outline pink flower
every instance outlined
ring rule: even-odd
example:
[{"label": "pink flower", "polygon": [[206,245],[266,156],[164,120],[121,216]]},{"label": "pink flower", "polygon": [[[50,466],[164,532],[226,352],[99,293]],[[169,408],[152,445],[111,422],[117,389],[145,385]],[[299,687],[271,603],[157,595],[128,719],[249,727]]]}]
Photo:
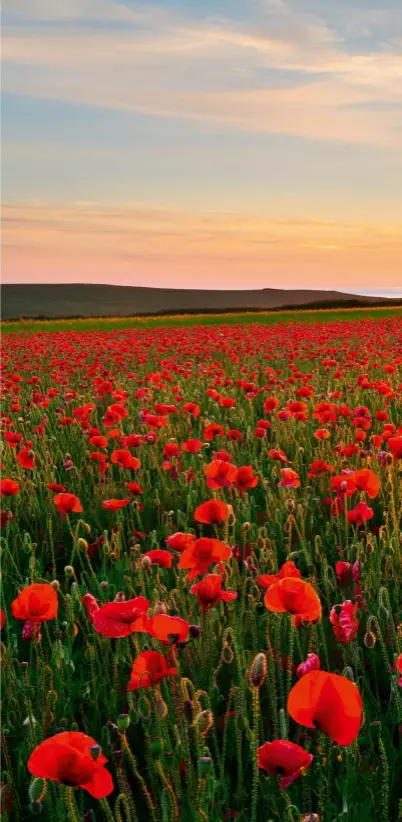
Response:
[{"label": "pink flower", "polygon": [[307,655],[307,659],[298,666],[296,671],[298,678],[300,678],[311,671],[320,669],[320,660],[318,656],[312,652]]},{"label": "pink flower", "polygon": [[[330,616],[330,621],[333,627],[336,640],[346,646],[355,638],[359,625],[359,620],[356,619],[358,604],[354,604],[349,600],[346,601],[340,605],[336,605],[331,609]],[[335,609],[340,609],[339,612]]]}]

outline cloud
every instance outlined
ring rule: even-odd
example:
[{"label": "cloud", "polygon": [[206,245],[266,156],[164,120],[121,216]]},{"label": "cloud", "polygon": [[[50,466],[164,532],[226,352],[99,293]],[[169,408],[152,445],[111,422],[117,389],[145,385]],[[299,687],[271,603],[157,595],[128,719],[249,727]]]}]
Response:
[{"label": "cloud", "polygon": [[[20,23],[9,25],[3,39],[3,91],[11,93],[158,116],[216,123],[253,132],[294,134],[304,138],[355,143],[400,149],[402,128],[402,64],[400,50],[393,42],[379,43],[369,51],[359,50],[315,14],[303,15],[292,12],[292,7],[283,3],[266,6],[268,14],[252,24],[233,19],[206,18],[195,21],[190,14],[142,5],[125,5],[102,0],[96,24],[83,25],[82,20],[95,14],[97,6],[92,0],[69,1],[63,8],[65,16],[63,22],[47,0],[36,0],[33,6],[18,0]],[[127,25],[120,29],[99,27],[100,19],[118,22],[127,13]],[[44,28],[41,22],[53,13],[53,17]],[[376,105],[382,105],[381,119],[376,110]]]}]

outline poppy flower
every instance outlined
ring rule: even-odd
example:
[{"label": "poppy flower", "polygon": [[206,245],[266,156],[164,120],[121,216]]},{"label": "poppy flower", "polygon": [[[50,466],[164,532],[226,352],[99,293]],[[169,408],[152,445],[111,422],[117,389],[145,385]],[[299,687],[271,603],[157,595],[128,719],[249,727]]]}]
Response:
[{"label": "poppy flower", "polygon": [[30,756],[27,766],[28,770],[33,776],[58,782],[71,787],[79,787],[85,790],[92,796],[98,799],[108,796],[114,789],[112,776],[104,766],[107,760],[94,739],[81,732],[75,731],[65,731],[47,739],[38,745]]},{"label": "poppy flower", "polygon": [[151,562],[151,564],[155,564],[162,568],[171,568],[173,560],[172,554],[168,551],[161,549],[153,549],[144,554],[143,558],[147,557]]},{"label": "poppy flower", "polygon": [[370,499],[374,499],[378,494],[380,490],[380,482],[376,474],[371,469],[361,469],[354,472],[350,477],[356,488],[357,489],[366,492]]},{"label": "poppy flower", "polygon": [[108,446],[108,440],[105,436],[101,435],[95,435],[91,437],[90,436],[89,443],[92,445],[99,448],[107,448]]},{"label": "poppy flower", "polygon": [[216,460],[204,467],[204,472],[207,478],[207,486],[212,489],[216,489],[226,487],[230,487],[236,479],[238,472],[236,466],[232,465],[232,464],[222,460]]},{"label": "poppy flower", "polygon": [[231,555],[230,548],[220,541],[212,538],[199,538],[181,553],[178,567],[182,569],[190,569],[188,576],[189,581],[206,572],[212,563],[220,563],[228,559]]},{"label": "poppy flower", "polygon": [[247,465],[239,468],[237,474],[235,481],[235,485],[239,491],[244,491],[250,488],[256,487],[259,481],[259,477],[254,475],[252,466]]},{"label": "poppy flower", "polygon": [[217,574],[208,574],[203,580],[195,584],[191,587],[190,592],[196,596],[200,607],[202,611],[206,611],[216,605],[221,601],[228,602],[237,598],[237,593],[232,591],[222,591],[222,577]]},{"label": "poppy flower", "polygon": [[224,502],[217,500],[210,500],[197,507],[194,513],[194,518],[197,522],[205,524],[210,524],[224,522],[227,520],[230,510],[229,506]]},{"label": "poppy flower", "polygon": [[213,452],[212,461],[223,461],[229,463],[231,463],[231,459],[232,459],[231,455],[226,451],[223,449],[219,449],[221,450],[215,451]]},{"label": "poppy flower", "polygon": [[9,478],[0,480],[0,496],[13,496],[17,494],[20,490],[20,485],[15,481]]},{"label": "poppy flower", "polygon": [[[119,638],[127,636],[134,632],[140,632],[145,630],[147,616],[150,604],[148,600],[142,596],[138,596],[133,599],[120,602],[110,602],[103,605],[95,611],[91,601],[91,615],[93,624],[97,633],[110,638]],[[87,607],[88,600],[84,603]]]},{"label": "poppy flower", "polygon": [[322,460],[318,460],[310,464],[309,478],[314,478],[325,473],[333,473],[335,468],[331,465]]},{"label": "poppy flower", "polygon": [[1,631],[4,627],[6,620],[6,615],[3,609],[0,609],[0,629]]},{"label": "poppy flower", "polygon": [[319,597],[315,590],[311,584],[303,580],[289,577],[286,577],[270,587],[265,595],[264,600],[265,607],[270,611],[281,613],[286,612],[308,622],[313,622],[318,621],[321,617],[322,609]]},{"label": "poppy flower", "polygon": [[278,487],[292,488],[296,488],[300,487],[300,478],[297,472],[296,472],[291,469],[281,469],[281,473],[282,477],[281,481],[278,483]]},{"label": "poppy flower", "polygon": [[170,644],[186,641],[190,628],[189,623],[180,617],[163,614],[156,614],[147,621],[145,630],[154,638],[162,642]]},{"label": "poppy flower", "polygon": [[183,411],[190,414],[190,415],[194,417],[198,417],[200,413],[200,408],[197,404],[192,402],[188,402],[183,405]]},{"label": "poppy flower", "polygon": [[130,482],[126,483],[126,486],[130,494],[134,495],[132,496],[137,496],[142,494],[143,493],[143,489],[138,483],[133,481],[134,482]]},{"label": "poppy flower", "polygon": [[56,618],[58,611],[58,598],[55,589],[48,583],[33,583],[22,590],[12,604],[12,613],[15,619],[37,622],[42,622],[49,621]]},{"label": "poppy flower", "polygon": [[313,653],[309,653],[306,660],[298,665],[296,672],[298,679],[310,672],[314,670],[320,670],[320,660],[318,656]]},{"label": "poppy flower", "polygon": [[356,486],[353,480],[353,471],[352,474],[345,474],[337,475],[331,478],[330,490],[335,492],[339,495],[349,497],[353,495],[356,490]]},{"label": "poppy flower", "polygon": [[268,453],[269,457],[270,457],[275,460],[288,464],[290,464],[290,462],[283,451],[280,449],[270,449]]},{"label": "poppy flower", "polygon": [[12,448],[16,448],[18,445],[23,439],[23,435],[15,432],[9,431],[5,431],[3,436],[8,445]]},{"label": "poppy flower", "polygon": [[[402,675],[402,657],[402,653],[401,653],[396,660],[396,667],[399,673]],[[402,686],[402,676],[398,679],[398,684],[401,688]]]},{"label": "poppy flower", "polygon": [[133,457],[129,450],[125,449],[117,449],[112,452],[110,459],[111,463],[119,465],[122,468],[139,468],[141,464],[139,460]]},{"label": "poppy flower", "polygon": [[66,492],[66,488],[62,485],[57,483],[48,483],[46,487],[50,490],[57,493],[64,493]]},{"label": "poppy flower", "polygon": [[3,528],[13,519],[13,515],[11,511],[8,511],[0,509],[0,527]]},{"label": "poppy flower", "polygon": [[29,470],[33,469],[35,465],[35,457],[31,449],[27,448],[21,450],[17,455],[17,461],[24,469]]},{"label": "poppy flower", "polygon": [[313,760],[313,756],[300,746],[287,740],[275,740],[271,742],[267,742],[262,746],[258,748],[258,767],[268,772],[271,776],[275,776],[279,773],[284,774],[279,781],[280,788],[284,789],[305,773]]},{"label": "poppy flower", "polygon": [[202,442],[197,439],[190,439],[182,444],[182,450],[188,453],[193,454],[197,453],[201,450],[202,446]]},{"label": "poppy flower", "polygon": [[56,495],[53,499],[54,503],[58,509],[60,514],[64,516],[70,513],[79,513],[83,511],[83,509],[79,499],[74,494],[68,493],[61,493]]},{"label": "poppy flower", "polygon": [[356,618],[358,604],[354,604],[349,600],[347,600],[340,605],[333,606],[330,613],[330,621],[333,626],[334,633],[336,640],[345,646],[349,644],[355,638],[360,623]]},{"label": "poppy flower", "polygon": [[373,509],[368,506],[365,502],[360,502],[355,508],[347,512],[347,517],[348,523],[357,526],[363,525],[367,520],[371,519],[374,515]]},{"label": "poppy flower", "polygon": [[388,448],[390,452],[393,456],[395,460],[402,459],[402,436],[396,436],[388,438]]},{"label": "poppy flower", "polygon": [[94,616],[100,608],[95,598],[92,594],[88,593],[83,596],[82,600],[82,604],[83,604],[87,611],[89,621],[92,625],[94,621]]},{"label": "poppy flower", "polygon": [[130,499],[117,499],[111,498],[113,499],[106,500],[102,502],[102,508],[106,509],[112,512],[114,512],[120,509],[126,507],[130,503]]},{"label": "poppy flower", "polygon": [[319,670],[315,670],[302,677],[290,691],[287,707],[288,712],[293,719],[300,724],[310,728],[318,728],[329,736],[333,741],[342,746],[349,746],[357,738],[361,724],[362,716],[362,700],[358,689],[354,683],[346,677]]},{"label": "poppy flower", "polygon": [[264,410],[266,414],[272,413],[275,409],[279,407],[279,403],[280,404],[278,399],[274,397],[271,397],[264,401]]},{"label": "poppy flower", "polygon": [[330,436],[330,432],[328,429],[320,428],[315,431],[313,436],[317,439],[320,440],[325,440],[329,438]]},{"label": "poppy flower", "polygon": [[132,666],[130,680],[126,690],[137,690],[141,688],[151,687],[158,684],[164,678],[168,676],[177,675],[177,669],[169,666],[167,661],[163,655],[154,651],[146,651],[138,655]]},{"label": "poppy flower", "polygon": [[286,561],[277,574],[267,574],[261,575],[257,577],[257,583],[263,587],[267,589],[281,580],[287,577],[291,577],[299,579],[301,576],[301,572],[298,570],[293,561]]},{"label": "poppy flower", "polygon": [[208,441],[212,441],[215,437],[220,436],[224,436],[224,429],[222,425],[218,424],[212,424],[207,425],[204,429],[203,436],[204,436],[204,440]]},{"label": "poppy flower", "polygon": [[177,532],[166,539],[166,543],[168,547],[178,552],[182,552],[188,548],[191,544],[195,542],[195,535],[181,532]]}]

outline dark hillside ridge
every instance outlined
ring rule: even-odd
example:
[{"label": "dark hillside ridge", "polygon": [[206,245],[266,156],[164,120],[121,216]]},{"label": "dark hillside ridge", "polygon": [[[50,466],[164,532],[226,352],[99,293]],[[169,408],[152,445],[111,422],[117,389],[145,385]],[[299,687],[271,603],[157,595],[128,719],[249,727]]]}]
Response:
[{"label": "dark hillside ridge", "polygon": [[322,308],[401,305],[402,301],[347,294],[335,291],[270,289],[239,291],[175,289],[83,284],[14,284],[1,285],[1,315],[3,320],[24,318],[49,319],[83,317],[101,317],[198,313],[213,313],[229,311],[242,311],[288,309],[307,307]]}]

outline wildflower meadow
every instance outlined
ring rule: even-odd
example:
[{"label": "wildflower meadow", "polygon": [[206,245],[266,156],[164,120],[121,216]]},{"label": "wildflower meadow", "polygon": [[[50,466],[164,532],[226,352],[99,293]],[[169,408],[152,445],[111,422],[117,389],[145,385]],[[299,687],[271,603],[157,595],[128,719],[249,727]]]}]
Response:
[{"label": "wildflower meadow", "polygon": [[402,316],[345,321],[264,324],[257,322],[101,330],[7,331],[3,337],[1,492],[1,610],[2,712],[1,820],[9,822],[39,818],[45,822],[302,822],[396,822],[402,812],[402,598]]}]

